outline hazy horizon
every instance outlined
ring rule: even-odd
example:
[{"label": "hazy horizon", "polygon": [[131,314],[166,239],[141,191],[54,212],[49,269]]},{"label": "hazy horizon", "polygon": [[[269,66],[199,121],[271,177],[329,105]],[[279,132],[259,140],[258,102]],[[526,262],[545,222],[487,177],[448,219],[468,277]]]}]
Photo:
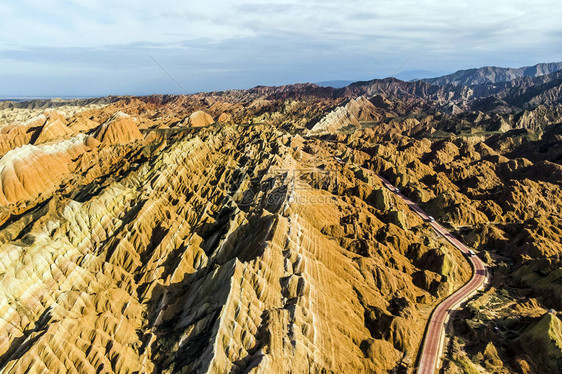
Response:
[{"label": "hazy horizon", "polygon": [[[157,93],[125,94],[90,95],[40,95],[20,96],[0,95],[0,101],[19,100],[46,99],[52,99],[57,98],[64,99],[87,98],[94,98],[110,96],[146,96],[162,94],[169,94],[167,93],[159,92]],[[443,73],[433,72],[427,72],[432,74],[426,76],[417,74],[422,71],[415,70],[410,71],[402,71],[395,75],[395,78],[403,80],[411,80],[409,76],[416,76],[412,79],[430,78],[452,73],[452,72]],[[365,78],[356,80],[342,79],[329,80],[317,82],[290,82],[279,84],[282,85],[286,85],[302,83],[308,83],[328,86],[327,83],[346,83],[345,85],[355,82],[369,80],[378,78]],[[259,86],[264,86],[261,84],[249,87],[229,87],[217,91],[250,89]],[[186,92],[189,94],[193,94],[203,92],[211,92],[209,89],[200,91]],[[170,84],[176,84],[176,89],[181,90],[181,89],[172,79]],[[177,92],[171,94],[185,94],[185,92]],[[341,85],[336,85],[335,88],[341,87]],[[387,77],[379,77],[382,78],[389,78]]]},{"label": "hazy horizon", "polygon": [[382,78],[409,71],[452,72],[459,70],[484,66],[518,67],[562,60],[561,25],[562,11],[556,2],[545,0],[533,3],[518,1],[499,1],[492,4],[482,1],[449,4],[433,1],[416,2],[407,0],[385,1],[374,4],[361,0],[348,3],[336,1],[310,1],[303,5],[294,1],[274,2],[253,1],[234,4],[224,1],[193,1],[188,5],[166,0],[155,5],[146,1],[125,1],[119,2],[74,0],[37,2],[26,0],[12,4],[0,4],[4,18],[0,30],[11,37],[0,44],[0,97],[50,97],[169,94],[248,88],[258,85],[278,85],[295,83]]}]

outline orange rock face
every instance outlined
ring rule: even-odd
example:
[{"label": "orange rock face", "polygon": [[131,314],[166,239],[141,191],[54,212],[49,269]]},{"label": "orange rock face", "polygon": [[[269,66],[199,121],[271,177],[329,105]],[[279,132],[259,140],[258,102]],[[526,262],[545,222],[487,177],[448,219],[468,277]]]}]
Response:
[{"label": "orange rock face", "polygon": [[95,138],[105,145],[118,144],[126,144],[135,140],[142,139],[143,137],[134,121],[132,117],[122,112],[117,112],[107,121],[100,126],[96,133]]},{"label": "orange rock face", "polygon": [[89,149],[87,137],[80,136],[73,139],[61,142],[55,145],[47,146],[39,146],[27,145],[10,151],[0,159],[0,204],[8,205],[35,199],[41,194],[49,194],[58,188],[60,183],[68,176],[72,169],[72,159]]},{"label": "orange rock face", "polygon": [[35,140],[34,144],[39,144],[55,140],[61,140],[73,134],[72,130],[69,129],[64,122],[59,119],[57,119],[51,122],[47,122],[41,129],[38,136]]},{"label": "orange rock face", "polygon": [[211,116],[203,111],[196,111],[189,116],[186,122],[189,126],[194,127],[200,127],[209,125],[214,123],[215,122]]}]

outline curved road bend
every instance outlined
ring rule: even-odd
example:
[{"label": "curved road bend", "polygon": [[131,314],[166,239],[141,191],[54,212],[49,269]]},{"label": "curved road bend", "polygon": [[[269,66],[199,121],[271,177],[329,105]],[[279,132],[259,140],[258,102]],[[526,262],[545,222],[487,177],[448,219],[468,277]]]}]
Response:
[{"label": "curved road bend", "polygon": [[[434,374],[439,367],[439,361],[445,338],[445,329],[448,319],[448,314],[460,304],[470,298],[486,282],[487,274],[486,266],[480,258],[476,256],[468,256],[470,250],[446,230],[441,225],[435,222],[428,222],[437,232],[463,253],[471,264],[473,271],[472,278],[461,288],[439,304],[432,313],[428,322],[419,362],[417,374]],[[429,217],[417,204],[398,192],[395,193],[405,201],[407,205],[423,219],[427,222]],[[395,187],[384,178],[379,176],[384,185],[392,191],[395,191]]]}]

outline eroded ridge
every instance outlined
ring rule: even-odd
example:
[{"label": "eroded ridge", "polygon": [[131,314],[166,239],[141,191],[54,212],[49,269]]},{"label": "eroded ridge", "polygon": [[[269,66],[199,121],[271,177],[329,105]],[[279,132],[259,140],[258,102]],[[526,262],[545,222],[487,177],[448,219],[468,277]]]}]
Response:
[{"label": "eroded ridge", "polygon": [[[359,179],[352,170],[323,155],[321,145],[263,126],[244,128],[203,129],[196,134],[147,134],[145,140],[133,138],[107,146],[94,144],[92,149],[82,149],[80,159],[65,171],[75,188],[61,188],[16,220],[5,223],[0,270],[2,284],[0,364],[5,372],[154,372],[266,372],[286,370],[287,359],[293,362],[292,370],[374,371],[394,368],[405,353],[411,360],[417,349],[430,305],[445,294],[426,278],[430,275],[411,263],[412,256],[456,257],[418,219],[410,217],[419,232],[411,232],[400,220],[386,224],[382,220],[400,204],[373,176]],[[95,159],[122,165],[122,174],[112,178],[101,169],[94,172],[84,164],[95,152]],[[446,270],[450,287],[468,277],[468,269],[454,266]],[[319,166],[329,169],[330,173],[315,173]],[[423,236],[430,246],[419,245]],[[106,160],[111,148],[111,162]]]}]

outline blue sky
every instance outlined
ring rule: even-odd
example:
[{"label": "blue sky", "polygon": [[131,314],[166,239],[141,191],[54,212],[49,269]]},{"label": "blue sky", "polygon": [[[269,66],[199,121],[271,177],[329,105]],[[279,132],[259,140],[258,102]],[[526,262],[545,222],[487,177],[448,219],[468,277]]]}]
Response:
[{"label": "blue sky", "polygon": [[446,72],[487,65],[518,67],[543,62],[562,61],[562,8],[557,0],[465,1],[402,0],[382,1],[222,1],[67,0],[18,1],[0,3],[0,34],[0,96],[98,96],[117,94],[184,93],[182,89],[160,67],[151,56],[171,74],[187,92],[193,92],[301,82],[314,82],[339,79],[360,80],[390,76],[406,61],[402,69]]}]

